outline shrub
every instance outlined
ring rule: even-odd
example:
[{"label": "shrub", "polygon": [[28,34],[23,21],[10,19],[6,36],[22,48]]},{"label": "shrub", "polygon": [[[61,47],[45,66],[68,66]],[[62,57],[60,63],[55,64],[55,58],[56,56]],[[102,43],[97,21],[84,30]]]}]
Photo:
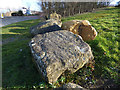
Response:
[{"label": "shrub", "polygon": [[24,15],[22,11],[20,9],[18,12],[14,12],[10,15],[15,16],[23,16]]},{"label": "shrub", "polygon": [[17,16],[19,15],[15,12],[10,14],[13,16]]},{"label": "shrub", "polygon": [[20,9],[18,12],[18,16],[23,16],[23,13]]}]

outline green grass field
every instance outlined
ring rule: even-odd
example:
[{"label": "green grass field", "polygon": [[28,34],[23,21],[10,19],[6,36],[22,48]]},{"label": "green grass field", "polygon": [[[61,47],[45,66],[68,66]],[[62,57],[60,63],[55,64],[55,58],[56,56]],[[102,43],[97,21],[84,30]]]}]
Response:
[{"label": "green grass field", "polygon": [[[71,74],[65,74],[61,76],[56,84],[58,87],[64,83],[73,82],[80,85],[84,87],[88,87],[92,86],[94,87],[99,85],[103,85],[110,84],[105,81],[106,80],[107,80],[111,83],[116,86],[120,85],[120,75],[119,77],[120,71],[120,43],[120,32],[119,28],[120,28],[119,22],[119,18],[118,14],[120,14],[119,9],[120,8],[114,8],[109,7],[104,10],[102,10],[92,13],[88,13],[65,18],[62,19],[63,23],[65,21],[78,19],[79,20],[89,20],[93,27],[97,30],[98,34],[98,35],[95,40],[87,42],[90,46],[91,46],[94,57],[95,63],[95,70],[91,72],[91,68],[86,66],[76,72],[77,73]],[[23,87],[21,88],[28,87],[33,87],[33,86],[37,88],[42,87],[51,87],[48,83],[44,81],[41,77],[32,61],[32,58],[30,50],[28,44],[31,38],[31,36],[29,32],[29,28],[34,25],[35,25],[41,21],[39,20],[28,20],[30,21],[25,21],[16,23],[14,24],[8,25],[2,28],[2,36],[3,40],[5,40],[9,38],[14,38],[18,37],[13,42],[9,42],[3,45],[2,48],[2,72],[3,82],[2,80],[3,87]]]}]

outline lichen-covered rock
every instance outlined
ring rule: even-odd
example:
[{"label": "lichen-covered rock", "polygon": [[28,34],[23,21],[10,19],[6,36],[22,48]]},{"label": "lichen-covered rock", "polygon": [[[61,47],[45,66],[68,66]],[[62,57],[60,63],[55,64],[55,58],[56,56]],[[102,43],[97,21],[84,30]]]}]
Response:
[{"label": "lichen-covered rock", "polygon": [[88,90],[76,84],[72,83],[68,83],[64,85],[63,85],[62,89],[67,90],[72,90],[76,89],[83,90]]},{"label": "lichen-covered rock", "polygon": [[94,40],[97,35],[97,32],[94,27],[92,27],[89,21],[85,20],[70,20],[72,21],[68,21],[63,23],[61,28],[65,30],[68,30],[74,33],[75,34],[76,34],[80,35],[83,39],[84,41],[93,40]]},{"label": "lichen-covered rock", "polygon": [[59,21],[61,21],[61,15],[56,13],[57,12],[50,14],[50,19],[55,19]]},{"label": "lichen-covered rock", "polygon": [[93,60],[93,57],[90,46],[82,40],[81,36],[77,35],[69,31],[65,30],[58,30],[60,31],[56,31],[43,34],[39,34],[34,37],[29,44],[31,51],[36,63],[39,70],[43,75],[48,82],[52,84],[53,83],[55,83],[60,75],[67,70],[71,72],[72,73],[76,72],[78,69],[82,68],[85,64],[89,62],[89,60]]},{"label": "lichen-covered rock", "polygon": [[47,20],[38,24],[39,25],[34,26],[30,28],[30,33],[33,35],[42,34],[48,32],[59,30],[61,30],[61,28],[60,28],[62,24],[62,22],[54,19],[50,19],[48,20]]}]

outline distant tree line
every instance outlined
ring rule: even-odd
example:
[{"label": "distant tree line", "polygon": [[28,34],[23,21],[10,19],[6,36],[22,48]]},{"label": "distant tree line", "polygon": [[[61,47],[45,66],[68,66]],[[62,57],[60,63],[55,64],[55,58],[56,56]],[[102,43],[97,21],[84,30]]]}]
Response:
[{"label": "distant tree line", "polygon": [[41,7],[43,12],[47,15],[49,15],[51,13],[55,12],[63,16],[63,17],[68,16],[69,16],[80,13],[89,12],[94,11],[92,10],[99,8],[106,7],[111,3],[109,2],[61,2],[65,0],[63,0],[60,2],[44,2],[47,0],[40,0],[40,2],[38,3]]}]

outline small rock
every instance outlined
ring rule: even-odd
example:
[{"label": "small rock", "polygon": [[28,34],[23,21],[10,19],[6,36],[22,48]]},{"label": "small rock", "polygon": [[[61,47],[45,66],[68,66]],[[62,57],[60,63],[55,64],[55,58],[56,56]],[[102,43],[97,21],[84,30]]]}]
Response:
[{"label": "small rock", "polygon": [[[77,89],[79,88],[79,90],[88,90],[76,84],[72,83],[69,83],[62,86],[64,87],[61,87],[65,90],[69,90]],[[73,88],[74,89],[72,89],[72,88]]]},{"label": "small rock", "polygon": [[22,49],[20,49],[20,52],[22,52]]},{"label": "small rock", "polygon": [[59,21],[61,21],[61,15],[56,13],[57,12],[50,14],[50,19],[55,19]]},{"label": "small rock", "polygon": [[50,19],[48,20],[47,20],[38,24],[38,25],[31,27],[30,32],[33,36],[37,35],[38,34],[43,34],[47,32],[58,31],[56,30],[61,30],[61,28],[60,28],[62,24],[62,22],[54,19]]}]

